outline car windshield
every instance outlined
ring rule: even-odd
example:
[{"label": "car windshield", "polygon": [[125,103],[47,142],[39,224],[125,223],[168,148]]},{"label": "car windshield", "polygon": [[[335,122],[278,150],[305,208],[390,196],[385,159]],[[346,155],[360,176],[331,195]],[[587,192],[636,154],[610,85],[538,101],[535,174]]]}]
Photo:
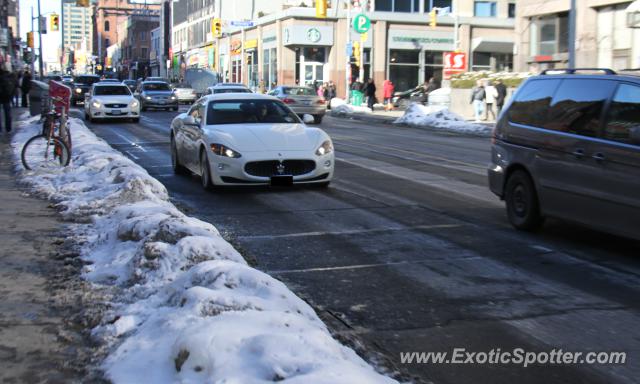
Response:
[{"label": "car windshield", "polygon": [[235,100],[213,101],[208,104],[207,121],[207,125],[228,124],[274,123],[300,123],[300,119],[281,102],[272,100],[251,100]]},{"label": "car windshield", "polygon": [[134,80],[124,80],[123,83],[127,85],[135,85],[136,83],[136,81]]},{"label": "car windshield", "polygon": [[214,94],[229,93],[251,93],[251,91],[245,88],[221,88],[219,89],[214,89]]},{"label": "car windshield", "polygon": [[128,87],[124,86],[96,86],[94,89],[94,96],[117,95],[129,95],[131,94]]},{"label": "car windshield", "polygon": [[305,87],[292,87],[290,88],[283,88],[283,92],[285,95],[300,96],[315,96],[316,92],[311,88]]},{"label": "car windshield", "polygon": [[163,83],[159,82],[157,83],[151,83],[143,84],[143,90],[148,91],[170,91],[170,87],[167,83]]},{"label": "car windshield", "polygon": [[192,88],[190,84],[186,83],[177,83],[173,85],[175,86],[173,87],[178,88]]},{"label": "car windshield", "polygon": [[75,82],[77,83],[86,84],[90,85],[99,81],[100,79],[99,77],[95,76],[79,76],[75,78]]}]

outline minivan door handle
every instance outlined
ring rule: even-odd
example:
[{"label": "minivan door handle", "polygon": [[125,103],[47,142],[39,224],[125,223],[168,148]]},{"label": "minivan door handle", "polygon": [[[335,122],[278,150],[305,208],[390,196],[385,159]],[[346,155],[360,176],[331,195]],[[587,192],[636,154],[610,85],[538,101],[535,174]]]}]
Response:
[{"label": "minivan door handle", "polygon": [[597,161],[600,162],[605,160],[605,155],[602,153],[600,152],[593,154],[592,158]]},{"label": "minivan door handle", "polygon": [[585,153],[583,149],[575,149],[573,153],[572,154],[577,158],[583,158]]}]

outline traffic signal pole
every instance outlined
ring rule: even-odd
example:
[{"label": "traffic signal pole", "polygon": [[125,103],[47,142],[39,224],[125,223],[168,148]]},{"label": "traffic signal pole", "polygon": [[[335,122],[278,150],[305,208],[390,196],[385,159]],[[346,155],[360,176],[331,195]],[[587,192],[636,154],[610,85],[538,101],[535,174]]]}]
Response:
[{"label": "traffic signal pole", "polygon": [[41,5],[41,1],[39,0],[37,1],[38,13],[38,17],[39,51],[39,70],[40,78],[42,79],[44,75],[43,68],[43,55],[42,36]]}]

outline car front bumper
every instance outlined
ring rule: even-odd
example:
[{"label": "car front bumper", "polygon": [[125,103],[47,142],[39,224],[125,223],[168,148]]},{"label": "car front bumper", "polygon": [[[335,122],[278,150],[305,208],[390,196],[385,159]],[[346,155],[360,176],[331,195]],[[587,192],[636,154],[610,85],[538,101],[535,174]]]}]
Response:
[{"label": "car front bumper", "polygon": [[172,108],[170,107],[177,108],[179,105],[179,101],[178,99],[170,100],[169,99],[165,100],[159,100],[153,99],[149,100],[144,98],[141,102],[142,106],[148,108]]},{"label": "car front bumper", "polygon": [[[251,157],[231,158],[219,156],[212,153],[208,153],[208,159],[214,184],[219,185],[271,185],[271,176],[255,176],[246,172],[245,167],[250,162],[299,160],[306,161],[314,161],[315,167],[312,171],[302,174],[293,175],[292,180],[294,184],[309,184],[329,182],[333,178],[335,158],[333,152],[322,156],[313,155],[308,152],[292,151],[280,151],[276,153],[271,152],[257,153],[251,153]],[[282,174],[274,173],[272,176],[290,176],[286,170]]]},{"label": "car front bumper", "polygon": [[89,110],[90,116],[94,119],[110,119],[139,118],[140,114],[140,107],[133,108],[129,107],[123,108],[110,108],[102,106],[98,108],[91,106]]}]

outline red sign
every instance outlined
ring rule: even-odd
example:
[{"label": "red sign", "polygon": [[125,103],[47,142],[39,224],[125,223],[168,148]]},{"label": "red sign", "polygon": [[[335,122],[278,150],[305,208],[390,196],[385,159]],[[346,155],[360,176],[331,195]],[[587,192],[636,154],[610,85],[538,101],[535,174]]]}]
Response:
[{"label": "red sign", "polygon": [[460,52],[444,52],[443,54],[444,72],[443,76],[446,80],[450,79],[451,75],[465,72],[467,69],[467,57],[466,53]]},{"label": "red sign", "polygon": [[49,96],[63,99],[63,102],[54,102],[54,105],[57,112],[61,112],[64,107],[67,115],[68,115],[70,106],[71,89],[63,84],[56,81],[49,81]]}]

